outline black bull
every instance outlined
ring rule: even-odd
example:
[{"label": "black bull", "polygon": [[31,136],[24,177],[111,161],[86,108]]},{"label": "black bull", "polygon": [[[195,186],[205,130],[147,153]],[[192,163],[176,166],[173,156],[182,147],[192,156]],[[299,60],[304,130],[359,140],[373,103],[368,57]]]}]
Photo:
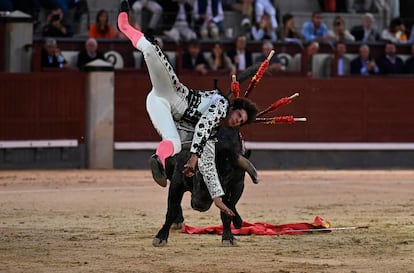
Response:
[{"label": "black bull", "polygon": [[[220,180],[225,193],[222,201],[234,212],[236,216],[231,218],[222,212],[220,214],[223,226],[222,244],[230,246],[235,244],[235,240],[230,227],[232,221],[236,228],[241,228],[242,220],[236,209],[236,205],[242,194],[244,189],[244,185],[245,171],[247,171],[254,183],[258,183],[258,178],[256,170],[252,164],[242,154],[242,144],[238,128],[220,127],[217,134],[216,153],[216,165]],[[193,209],[203,212],[208,210],[212,204],[212,200],[206,186],[200,173],[197,171],[195,176],[191,178],[185,177],[182,172],[184,164],[186,163],[190,156],[188,149],[182,151],[171,159],[167,161],[166,171],[170,182],[168,198],[168,207],[164,225],[158,232],[153,241],[153,246],[166,246],[169,235],[170,229],[173,223],[183,222],[181,203],[184,194],[187,190],[191,192],[191,205]]]}]

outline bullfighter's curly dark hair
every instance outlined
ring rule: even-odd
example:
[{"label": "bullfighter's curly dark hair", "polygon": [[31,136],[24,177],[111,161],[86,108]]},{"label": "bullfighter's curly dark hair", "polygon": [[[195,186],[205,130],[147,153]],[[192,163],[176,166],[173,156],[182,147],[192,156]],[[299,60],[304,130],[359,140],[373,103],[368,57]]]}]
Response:
[{"label": "bullfighter's curly dark hair", "polygon": [[232,109],[243,109],[246,111],[248,118],[246,122],[243,125],[249,124],[255,121],[257,115],[259,110],[257,105],[249,99],[240,97],[242,98],[235,98],[232,103],[231,106]]}]

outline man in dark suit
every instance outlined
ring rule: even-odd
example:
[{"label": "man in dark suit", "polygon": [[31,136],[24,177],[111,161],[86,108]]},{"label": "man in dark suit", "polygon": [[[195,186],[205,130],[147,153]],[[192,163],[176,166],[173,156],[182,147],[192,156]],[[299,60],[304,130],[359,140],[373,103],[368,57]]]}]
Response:
[{"label": "man in dark suit", "polygon": [[227,54],[235,66],[237,71],[242,71],[246,69],[248,67],[252,65],[252,57],[251,52],[250,52],[246,49],[247,39],[245,35],[240,35],[236,37],[235,47],[227,52]]},{"label": "man in dark suit", "polygon": [[79,69],[83,69],[86,64],[97,59],[105,60],[104,54],[102,52],[98,51],[98,44],[95,38],[89,38],[85,43],[85,48],[79,52],[77,62],[77,66]]},{"label": "man in dark suit", "polygon": [[385,54],[376,60],[381,74],[400,74],[404,73],[404,64],[401,58],[396,55],[396,45],[391,42],[387,42],[385,46]]},{"label": "man in dark suit", "polygon": [[322,69],[323,73],[322,75],[325,77],[338,76],[345,76],[350,74],[350,65],[351,61],[347,55],[346,57],[346,52],[347,50],[346,45],[344,42],[338,41],[335,46],[335,50],[334,54],[333,54],[324,60]]},{"label": "man in dark suit", "polygon": [[41,62],[42,68],[67,68],[68,64],[66,60],[61,53],[61,50],[58,48],[56,40],[52,38],[48,38],[45,42],[43,49],[42,47],[41,58]]},{"label": "man in dark suit", "polygon": [[362,20],[362,25],[355,26],[351,29],[351,33],[355,38],[356,41],[368,42],[372,42],[380,40],[380,34],[377,29],[376,30],[373,26],[374,22],[374,17],[371,13],[367,13],[363,15]]},{"label": "man in dark suit", "polygon": [[364,44],[360,46],[359,51],[359,56],[353,60],[351,62],[351,74],[354,75],[365,75],[365,76],[369,75],[378,74],[379,72],[379,68],[375,62],[371,57],[370,54],[370,49],[368,45]]},{"label": "man in dark suit", "polygon": [[183,52],[182,67],[183,69],[194,70],[199,73],[203,75],[207,74],[209,69],[209,66],[207,61],[204,56],[202,51],[201,50],[199,41],[195,39],[194,39],[189,42],[187,50]]}]

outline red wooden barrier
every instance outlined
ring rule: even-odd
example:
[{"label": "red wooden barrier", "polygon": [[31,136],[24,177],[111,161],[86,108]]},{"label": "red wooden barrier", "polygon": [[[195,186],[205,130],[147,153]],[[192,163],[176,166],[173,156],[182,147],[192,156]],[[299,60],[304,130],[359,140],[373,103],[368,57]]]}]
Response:
[{"label": "red wooden barrier", "polygon": [[[250,97],[263,109],[278,98],[291,95],[297,91],[301,95],[292,103],[283,107],[275,114],[280,115],[293,114],[298,117],[305,117],[309,120],[303,123],[272,125],[255,124],[247,126],[242,129],[245,139],[249,141],[324,142],[414,142],[414,80],[407,78],[378,78],[374,77],[323,79],[309,79],[301,77],[265,77],[252,92]],[[76,139],[81,142],[85,142],[85,74],[78,72],[67,72],[52,72],[20,74],[0,73],[0,140]],[[115,80],[115,141],[159,141],[159,137],[153,128],[145,109],[145,100],[151,86],[147,73],[134,71],[116,71]],[[193,74],[184,74],[179,77],[183,83],[195,89],[212,89],[215,78],[219,79],[219,87],[224,91],[230,88],[230,77],[226,75],[197,76]],[[242,91],[246,88],[248,83],[241,84]]]},{"label": "red wooden barrier", "polygon": [[[362,78],[318,79],[274,77],[264,77],[250,97],[263,109],[278,98],[291,95],[298,91],[300,95],[293,103],[281,108],[275,115],[282,115],[293,114],[298,117],[307,117],[309,121],[290,124],[270,125],[256,124],[250,125],[243,128],[244,137],[249,141],[325,142],[414,142],[414,107],[414,92],[414,80],[401,78]],[[155,141],[160,139],[152,127],[145,109],[145,98],[150,88],[149,77],[145,74],[132,73],[124,74],[118,72],[116,79],[116,96],[115,141]],[[212,76],[195,77],[190,74],[180,75],[181,81],[194,89],[212,88],[214,78],[219,78],[219,87],[223,90],[228,90],[230,83],[229,77],[225,76],[216,77]],[[246,83],[241,85],[242,90],[247,87]]]},{"label": "red wooden barrier", "polygon": [[5,56],[6,52],[5,49],[5,45],[4,38],[6,34],[5,28],[5,24],[1,23],[0,24],[0,36],[2,40],[2,41],[0,44],[0,72],[4,72],[5,70]]},{"label": "red wooden barrier", "polygon": [[82,143],[84,142],[85,130],[85,74],[78,72],[49,72],[47,73],[26,73],[18,74],[0,73],[0,140],[31,140],[54,139],[75,139]]}]

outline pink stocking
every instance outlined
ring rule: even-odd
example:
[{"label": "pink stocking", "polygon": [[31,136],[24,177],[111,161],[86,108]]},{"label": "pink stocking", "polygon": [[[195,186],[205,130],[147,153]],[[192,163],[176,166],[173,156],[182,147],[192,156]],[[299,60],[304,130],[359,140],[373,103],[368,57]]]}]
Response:
[{"label": "pink stocking", "polygon": [[164,167],[165,167],[165,159],[172,155],[174,150],[174,146],[172,142],[169,140],[164,140],[160,142],[157,148],[156,153],[159,157]]},{"label": "pink stocking", "polygon": [[136,47],[139,40],[143,35],[144,34],[140,31],[132,27],[129,23],[128,18],[128,14],[125,12],[121,12],[118,16],[118,26],[121,32],[127,36],[132,43],[134,47]]}]

